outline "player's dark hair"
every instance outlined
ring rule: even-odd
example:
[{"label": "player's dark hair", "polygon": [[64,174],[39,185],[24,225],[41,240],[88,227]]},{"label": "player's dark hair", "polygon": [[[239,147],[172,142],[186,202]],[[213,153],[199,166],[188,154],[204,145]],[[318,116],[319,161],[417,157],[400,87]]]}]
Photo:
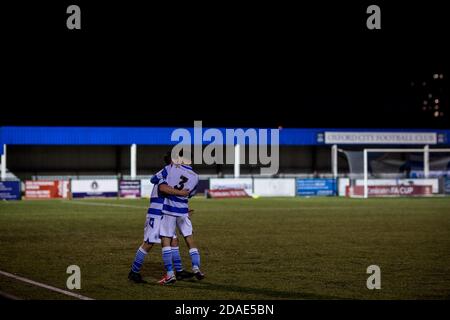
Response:
[{"label": "player's dark hair", "polygon": [[164,156],[164,162],[166,165],[170,165],[172,161],[171,158],[171,151],[169,150]]},{"label": "player's dark hair", "polygon": [[[172,150],[168,150],[170,151],[167,151],[163,158],[166,165],[168,165],[172,163]],[[183,156],[183,152],[182,148],[179,152],[179,156],[181,157]]]}]

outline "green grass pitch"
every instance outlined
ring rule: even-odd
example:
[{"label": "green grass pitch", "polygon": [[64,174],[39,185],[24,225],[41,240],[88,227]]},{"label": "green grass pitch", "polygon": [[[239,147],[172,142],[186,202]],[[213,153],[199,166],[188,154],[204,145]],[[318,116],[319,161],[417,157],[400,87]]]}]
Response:
[{"label": "green grass pitch", "polygon": [[[147,204],[148,200],[92,200],[0,202],[0,270],[8,272],[66,290],[67,267],[74,264],[81,268],[81,289],[75,292],[96,299],[446,299],[450,296],[450,198],[378,199],[306,198],[273,198],[210,200],[195,197],[191,202],[195,238],[201,253],[202,268],[208,277],[201,281],[180,281],[172,286],[162,286],[155,284],[163,274],[160,246],[154,247],[144,263],[142,274],[150,283],[144,286],[128,282],[127,275],[136,250],[142,239]],[[0,290],[27,299],[72,299],[66,296],[14,280],[0,275]],[[374,264],[381,268],[381,290],[367,290],[367,267]],[[191,266],[184,241],[179,246],[185,266]]]}]

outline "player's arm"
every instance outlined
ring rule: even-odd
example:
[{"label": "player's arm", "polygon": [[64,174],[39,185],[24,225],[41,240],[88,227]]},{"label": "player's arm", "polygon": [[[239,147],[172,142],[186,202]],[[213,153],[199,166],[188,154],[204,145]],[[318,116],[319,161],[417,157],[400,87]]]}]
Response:
[{"label": "player's arm", "polygon": [[170,195],[180,196],[182,197],[186,197],[188,196],[190,192],[189,189],[185,189],[181,190],[176,189],[164,183],[165,184],[160,184],[159,187],[158,186],[160,192]]},{"label": "player's arm", "polygon": [[157,187],[159,192],[168,195],[172,195],[185,197],[189,194],[189,190],[178,190],[169,186],[167,183],[166,179],[168,175],[168,166],[166,166],[152,177],[151,179],[151,183],[156,185],[154,186]]},{"label": "player's arm", "polygon": [[157,185],[165,182],[165,180],[167,177],[168,173],[166,167],[164,167],[164,168],[155,174],[151,179],[151,183]]}]

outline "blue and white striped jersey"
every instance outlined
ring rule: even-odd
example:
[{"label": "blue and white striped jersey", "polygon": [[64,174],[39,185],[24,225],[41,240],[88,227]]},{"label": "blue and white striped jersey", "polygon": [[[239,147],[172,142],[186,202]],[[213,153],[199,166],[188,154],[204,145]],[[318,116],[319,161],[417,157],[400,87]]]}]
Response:
[{"label": "blue and white striped jersey", "polygon": [[162,215],[162,211],[164,203],[164,196],[160,194],[159,190],[159,185],[162,184],[167,184],[166,180],[168,172],[167,171],[167,167],[171,167],[168,165],[161,170],[157,173],[151,178],[151,183],[155,185],[154,186],[151,195],[150,202],[150,206],[147,213],[149,214],[156,215]]},{"label": "blue and white striped jersey", "polygon": [[[198,182],[198,175],[194,172],[190,166],[184,165],[171,164],[166,166],[151,178],[151,182],[154,186],[151,196],[150,203],[150,207],[148,210],[148,214],[160,215],[165,214],[180,216],[188,214],[188,199],[194,195],[195,195]],[[180,190],[189,189],[190,193],[188,197],[182,197],[170,195],[164,195],[159,192],[159,185],[166,184],[172,187]]]},{"label": "blue and white striped jersey", "polygon": [[163,208],[163,214],[166,214],[176,216],[180,216],[187,215],[189,210],[188,205],[188,199],[193,196],[196,192],[198,181],[198,175],[193,171],[191,167],[186,165],[182,165],[172,164],[167,171],[168,172],[166,180],[167,184],[172,187],[179,190],[188,189],[191,191],[188,197],[184,197],[174,196],[170,195],[165,197]]},{"label": "blue and white striped jersey", "polygon": [[[195,194],[198,182],[198,175],[194,172],[190,166],[184,165],[172,164],[167,166],[152,178],[152,182],[156,187],[161,184],[165,183],[172,187],[180,190],[189,189],[190,193],[188,197],[182,197],[170,195],[165,195],[161,213],[176,216],[182,216],[188,214],[188,199]],[[156,205],[155,205],[155,207],[161,207]]]}]

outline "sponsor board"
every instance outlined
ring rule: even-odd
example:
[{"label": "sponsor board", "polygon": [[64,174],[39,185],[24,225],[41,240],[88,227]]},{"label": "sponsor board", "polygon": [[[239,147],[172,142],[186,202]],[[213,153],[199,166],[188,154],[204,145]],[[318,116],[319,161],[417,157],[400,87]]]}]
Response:
[{"label": "sponsor board", "polygon": [[[368,186],[393,186],[406,185],[427,186],[432,186],[432,193],[439,193],[439,180],[436,178],[432,178],[430,179],[368,179]],[[357,179],[355,185],[358,186],[364,186],[364,179]]]},{"label": "sponsor board", "polygon": [[361,144],[366,145],[375,144],[417,145],[437,144],[437,134],[432,132],[333,132],[325,132],[324,140],[326,144]]},{"label": "sponsor board", "polygon": [[210,180],[209,189],[212,190],[235,189],[244,189],[248,195],[253,193],[253,179],[251,178],[211,178]]},{"label": "sponsor board", "polygon": [[293,178],[284,179],[284,178],[277,179],[261,178],[255,178],[254,181],[254,194],[258,196],[266,197],[277,196],[290,196],[294,197],[296,194],[295,179]]},{"label": "sponsor board", "polygon": [[[368,186],[368,197],[387,196],[428,196],[432,195],[432,186],[418,185],[400,185],[396,186],[386,185],[379,185],[375,186]],[[347,196],[364,196],[364,186],[356,186],[350,187],[350,185],[347,189]]]},{"label": "sponsor board", "polygon": [[119,196],[125,198],[140,198],[141,196],[141,184],[140,180],[123,180],[119,181]]},{"label": "sponsor board", "polygon": [[214,190],[206,190],[205,194],[207,198],[245,198],[250,196],[247,193],[244,189],[218,189]]},{"label": "sponsor board", "polygon": [[21,198],[21,185],[20,181],[0,181],[0,200],[20,200]]},{"label": "sponsor board", "polygon": [[75,198],[100,197],[118,197],[118,180],[114,179],[99,179],[97,180],[72,180],[71,183],[72,197]]},{"label": "sponsor board", "polygon": [[39,180],[41,181],[25,181],[25,199],[48,199],[69,198],[69,181],[58,180],[52,181],[45,181]]},{"label": "sponsor board", "polygon": [[302,196],[332,196],[336,195],[336,179],[322,179],[316,178],[318,179],[296,179],[296,191],[297,195]]}]

